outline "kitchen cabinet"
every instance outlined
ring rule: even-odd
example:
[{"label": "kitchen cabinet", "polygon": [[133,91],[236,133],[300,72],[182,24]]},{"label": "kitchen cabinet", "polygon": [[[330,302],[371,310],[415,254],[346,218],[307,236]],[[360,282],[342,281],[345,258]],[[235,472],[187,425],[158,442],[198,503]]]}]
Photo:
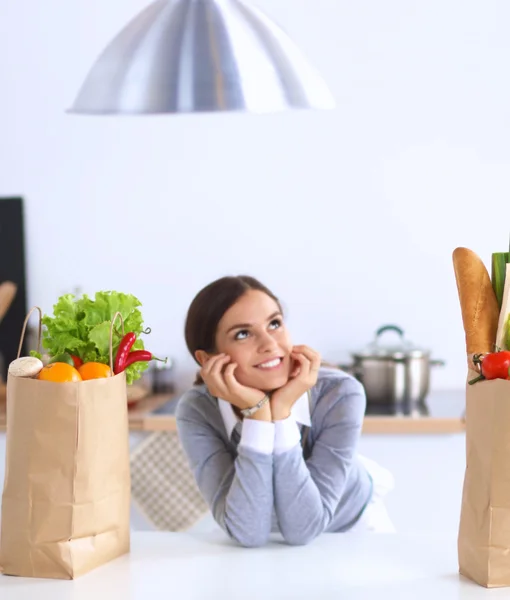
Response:
[{"label": "kitchen cabinet", "polygon": [[[389,493],[386,499],[388,510],[399,532],[426,531],[457,531],[460,507],[465,464],[465,434],[403,435],[378,434],[363,436],[360,441],[359,452],[378,462],[392,472],[395,478],[395,489]],[[154,530],[155,528],[133,501],[131,511],[131,522],[133,530]],[[0,432],[0,488],[3,487],[5,456],[5,434]],[[196,526],[197,530],[213,530],[216,526],[208,514]],[[133,449],[150,434],[144,433],[131,433],[130,444]]]}]

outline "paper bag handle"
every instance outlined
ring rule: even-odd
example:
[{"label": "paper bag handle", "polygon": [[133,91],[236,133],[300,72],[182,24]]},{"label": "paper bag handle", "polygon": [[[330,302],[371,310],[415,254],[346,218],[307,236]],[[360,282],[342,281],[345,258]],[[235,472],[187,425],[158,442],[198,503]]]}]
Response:
[{"label": "paper bag handle", "polygon": [[19,345],[18,349],[17,358],[21,357],[20,356],[26,331],[27,326],[30,316],[36,309],[39,313],[39,320],[38,337],[37,352],[41,353],[42,326],[42,311],[40,307],[34,306],[28,313],[24,321]]},{"label": "paper bag handle", "polygon": [[120,317],[122,326],[122,335],[125,336],[124,327],[124,321],[121,313],[119,311],[114,314],[111,322],[110,331],[109,347],[110,359],[110,368],[113,377],[114,372],[113,353],[113,330],[114,324],[117,318]]},{"label": "paper bag handle", "polygon": [[[18,349],[17,358],[20,357],[21,352],[28,322],[32,313],[36,310],[39,312],[39,319],[38,336],[37,351],[41,354],[42,326],[42,311],[40,307],[34,306],[28,313],[24,321]],[[121,312],[116,312],[112,319],[110,329],[109,347],[110,363],[111,371],[113,375],[113,327],[117,317],[120,317],[122,326],[122,334],[124,337],[124,321]]]}]

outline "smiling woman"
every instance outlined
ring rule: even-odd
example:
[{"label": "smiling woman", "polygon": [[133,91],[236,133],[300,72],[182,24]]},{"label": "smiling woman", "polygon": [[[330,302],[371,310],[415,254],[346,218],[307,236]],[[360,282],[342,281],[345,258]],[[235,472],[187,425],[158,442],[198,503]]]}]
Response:
[{"label": "smiling woman", "polygon": [[365,390],[355,378],[339,370],[321,367],[320,353],[304,345],[293,345],[278,298],[256,279],[246,276],[220,278],[200,291],[190,305],[185,326],[185,336],[188,349],[201,368],[195,384],[179,401],[176,416],[179,435],[199,488],[218,523],[228,535],[244,546],[264,545],[272,531],[279,531],[289,544],[305,544],[324,531],[340,532],[362,527],[377,531],[392,531],[393,527],[381,499],[393,485],[391,474],[375,463],[358,455],[356,451],[366,406]]}]

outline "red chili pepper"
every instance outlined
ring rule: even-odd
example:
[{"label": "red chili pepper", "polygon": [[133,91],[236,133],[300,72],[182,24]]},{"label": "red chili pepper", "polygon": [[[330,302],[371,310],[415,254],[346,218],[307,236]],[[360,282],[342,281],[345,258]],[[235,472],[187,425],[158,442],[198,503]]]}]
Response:
[{"label": "red chili pepper", "polygon": [[79,357],[75,355],[71,354],[71,357],[73,361],[74,365],[74,366],[77,370],[82,364],[83,366],[83,360]]},{"label": "red chili pepper", "polygon": [[136,362],[148,362],[152,360],[156,360],[161,361],[166,363],[168,359],[161,359],[156,357],[150,352],[146,350],[138,350],[130,352],[124,365],[124,369]]},{"label": "red chili pepper", "polygon": [[122,339],[119,345],[115,360],[114,369],[114,374],[118,374],[124,370],[127,364],[125,364],[131,349],[136,340],[136,334],[132,332],[128,332]]}]

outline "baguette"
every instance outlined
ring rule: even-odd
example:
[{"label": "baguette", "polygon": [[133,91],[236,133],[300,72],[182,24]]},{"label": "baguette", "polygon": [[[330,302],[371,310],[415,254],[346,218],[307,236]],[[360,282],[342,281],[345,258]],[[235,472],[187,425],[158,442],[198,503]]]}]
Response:
[{"label": "baguette", "polygon": [[466,342],[466,351],[468,355],[493,352],[495,347],[499,316],[499,305],[487,270],[484,264],[477,254],[467,248],[459,247],[453,251],[453,262],[460,303]]}]

